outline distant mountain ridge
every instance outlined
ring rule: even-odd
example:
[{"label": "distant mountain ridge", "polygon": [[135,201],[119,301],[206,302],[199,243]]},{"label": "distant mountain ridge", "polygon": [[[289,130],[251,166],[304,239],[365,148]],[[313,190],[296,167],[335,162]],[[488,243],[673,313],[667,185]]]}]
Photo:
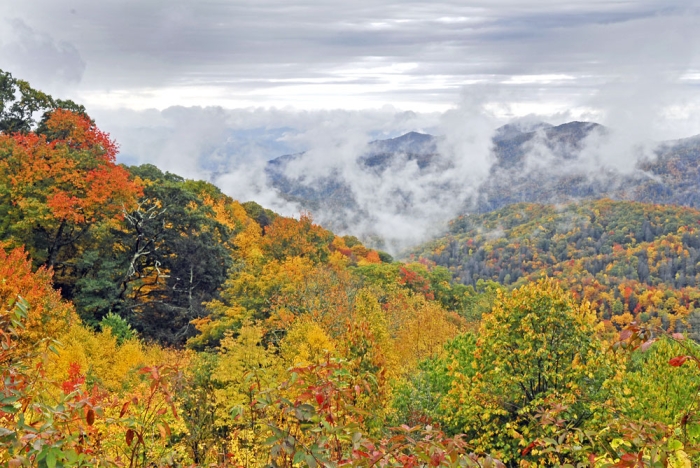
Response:
[{"label": "distant mountain ridge", "polygon": [[[494,159],[488,177],[478,188],[478,195],[466,204],[462,212],[489,212],[514,203],[563,203],[574,200],[607,198],[682,205],[700,207],[700,135],[688,138],[660,143],[655,150],[656,157],[641,161],[622,173],[613,170],[602,162],[589,161],[596,148],[589,148],[592,142],[601,141],[609,135],[610,130],[596,123],[574,121],[555,126],[542,122],[505,125],[496,130],[492,139],[492,155]],[[304,153],[278,157],[268,162],[266,170],[269,182],[286,198],[295,201],[311,211],[328,210],[351,212],[360,209],[354,199],[353,190],[338,172],[312,181],[291,177],[286,170],[289,163],[304,157]],[[388,170],[395,170],[403,165],[415,163],[420,171],[451,170],[440,154],[441,137],[415,132],[411,132],[392,139],[374,141],[368,144],[366,153],[357,157],[357,164],[362,171],[379,175]],[[333,228],[342,229],[347,226],[337,225]]]},{"label": "distant mountain ridge", "polygon": [[395,138],[384,140],[377,140],[369,143],[368,148],[368,153],[364,156],[360,157],[359,162],[366,167],[371,168],[385,169],[389,163],[390,164],[397,154],[405,154],[408,161],[416,161],[419,168],[424,169],[438,156],[438,137],[427,134],[415,132],[411,132]]}]

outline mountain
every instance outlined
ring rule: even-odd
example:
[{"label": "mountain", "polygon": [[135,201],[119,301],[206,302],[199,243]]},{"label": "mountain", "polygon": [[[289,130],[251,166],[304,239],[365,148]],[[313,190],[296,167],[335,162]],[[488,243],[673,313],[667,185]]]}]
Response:
[{"label": "mountain", "polygon": [[[267,163],[266,174],[272,186],[276,189],[288,200],[299,202],[303,207],[313,210],[343,207],[347,209],[357,208],[352,191],[338,170],[332,170],[328,176],[315,178],[309,182],[303,177],[291,177],[287,173],[290,164],[297,162],[304,163],[305,152],[277,157]],[[413,131],[396,138],[372,141],[367,146],[367,151],[358,157],[357,164],[362,169],[375,174],[379,174],[387,169],[399,159],[405,163],[414,161],[420,169],[426,169],[439,157],[438,148],[439,137]]]},{"label": "mountain", "polygon": [[584,139],[597,130],[603,134],[606,130],[601,125],[587,122],[570,122],[558,126],[554,126],[544,123],[524,129],[510,124],[497,129],[493,138],[494,145],[493,149],[497,159],[497,167],[506,168],[516,168],[523,163],[525,157],[531,149],[531,145],[538,137],[547,149],[564,159],[574,159],[576,154],[582,150]]},{"label": "mountain", "polygon": [[[575,121],[556,126],[541,122],[508,124],[496,130],[492,139],[491,167],[486,178],[475,188],[464,183],[461,188],[465,193],[454,193],[456,199],[469,197],[460,212],[485,213],[518,202],[553,203],[608,197],[614,199],[677,204],[696,207],[700,205],[700,136],[680,140],[663,142],[644,158],[631,155],[626,166],[618,160],[625,155],[604,146],[612,134],[609,129],[596,123]],[[283,197],[297,202],[313,212],[330,211],[338,215],[327,221],[336,229],[346,228],[359,216],[367,216],[368,207],[357,204],[357,187],[340,169],[333,169],[319,178],[293,177],[288,169],[292,163],[305,167],[305,153],[278,157],[268,162],[266,173],[271,184]],[[368,144],[365,152],[357,157],[354,169],[360,174],[378,177],[376,184],[412,166],[415,179],[406,183],[421,183],[421,176],[431,185],[435,177],[426,176],[453,171],[455,162],[440,153],[444,138],[415,132],[411,132],[393,139],[374,141]],[[453,185],[444,184],[443,189],[460,190]],[[395,189],[394,195],[406,196]]]},{"label": "mountain", "polygon": [[414,132],[410,132],[399,137],[391,139],[374,141],[369,144],[367,153],[359,158],[358,162],[363,166],[367,168],[372,168],[380,172],[386,169],[394,162],[398,155],[404,155],[407,162],[410,161],[415,161],[419,168],[424,169],[431,165],[435,158],[439,156],[438,149],[438,138],[431,135]]},{"label": "mountain", "polygon": [[[365,219],[371,218],[366,206],[358,202],[357,189],[345,174],[338,168],[331,168],[326,174],[310,178],[303,174],[295,177],[290,175],[290,170],[295,163],[306,169],[313,165],[305,160],[306,153],[297,153],[276,158],[268,162],[265,170],[269,183],[286,199],[296,203],[315,214],[324,224],[339,230],[345,230]],[[365,152],[357,157],[354,169],[361,176],[382,180],[395,169],[404,168],[410,164],[415,164],[419,172],[434,170],[440,157],[438,150],[439,138],[431,135],[415,132],[411,132],[396,138],[372,141],[368,144]]]}]

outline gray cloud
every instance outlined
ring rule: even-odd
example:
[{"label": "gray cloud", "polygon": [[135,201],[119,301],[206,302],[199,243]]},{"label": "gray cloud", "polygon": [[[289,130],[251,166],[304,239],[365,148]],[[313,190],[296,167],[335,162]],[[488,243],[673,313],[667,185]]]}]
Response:
[{"label": "gray cloud", "polygon": [[[393,103],[409,109],[447,108],[458,98],[461,87],[474,81],[503,82],[520,91],[520,99],[527,101],[534,91],[540,99],[571,104],[623,73],[618,64],[628,62],[683,71],[700,69],[694,49],[697,43],[698,2],[681,0],[603,1],[491,0],[419,2],[395,2],[367,0],[340,3],[312,0],[289,2],[285,0],[227,1],[101,1],[75,0],[70,3],[41,0],[29,0],[0,8],[0,14],[19,16],[33,28],[76,46],[89,65],[82,91],[85,101],[96,106],[114,102],[131,107],[167,107],[174,104],[271,105],[292,105],[303,108],[364,107]],[[535,75],[565,75],[569,78],[549,80]],[[677,50],[674,35],[682,38],[687,47]],[[529,76],[529,82],[511,78]]]},{"label": "gray cloud", "polygon": [[0,33],[0,67],[11,72],[16,76],[33,82],[37,81],[45,84],[54,89],[61,89],[62,85],[79,83],[82,78],[86,65],[75,46],[65,41],[57,41],[50,35],[36,31],[19,18],[5,19],[4,33]]}]

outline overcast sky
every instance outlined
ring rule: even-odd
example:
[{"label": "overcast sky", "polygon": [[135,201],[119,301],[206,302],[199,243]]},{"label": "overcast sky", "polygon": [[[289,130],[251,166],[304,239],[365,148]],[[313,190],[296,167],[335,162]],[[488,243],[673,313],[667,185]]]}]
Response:
[{"label": "overcast sky", "polygon": [[699,2],[691,0],[483,0],[390,2],[379,0],[328,1],[316,0],[191,0],[11,0],[0,3],[0,66],[52,92],[71,96],[95,108],[163,109],[172,106],[274,107],[366,109],[390,105],[405,111],[443,111],[454,105],[464,87],[484,83],[498,88],[499,104],[509,103],[507,111],[517,115],[595,107],[595,96],[608,87],[652,79],[654,86],[668,86],[662,92],[687,93],[694,101],[700,79],[698,49],[700,33]]}]

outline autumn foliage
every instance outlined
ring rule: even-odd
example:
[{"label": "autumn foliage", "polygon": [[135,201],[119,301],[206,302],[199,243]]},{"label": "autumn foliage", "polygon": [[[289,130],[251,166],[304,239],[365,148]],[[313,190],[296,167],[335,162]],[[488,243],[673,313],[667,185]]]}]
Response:
[{"label": "autumn foliage", "polygon": [[36,272],[32,271],[32,264],[23,248],[19,247],[8,251],[0,247],[0,304],[9,304],[19,297],[33,305],[24,321],[24,330],[21,335],[21,341],[27,346],[32,346],[43,338],[50,337],[56,337],[67,330],[69,326],[77,321],[77,316],[72,306],[61,299],[60,293],[53,288],[51,270],[41,266]]},{"label": "autumn foliage", "polygon": [[[252,202],[239,203],[208,182],[189,180],[148,165],[125,167],[116,164],[118,146],[73,102],[57,101],[0,71],[0,100],[14,98],[0,118],[0,466],[85,466],[334,467],[688,467],[700,465],[700,420],[695,402],[700,388],[700,349],[696,343],[700,306],[700,214],[694,210],[605,200],[563,207],[519,205],[454,221],[449,235],[420,248],[403,263],[349,235],[339,236],[315,223],[310,213],[285,218]],[[32,114],[44,110],[38,124]]]}]

